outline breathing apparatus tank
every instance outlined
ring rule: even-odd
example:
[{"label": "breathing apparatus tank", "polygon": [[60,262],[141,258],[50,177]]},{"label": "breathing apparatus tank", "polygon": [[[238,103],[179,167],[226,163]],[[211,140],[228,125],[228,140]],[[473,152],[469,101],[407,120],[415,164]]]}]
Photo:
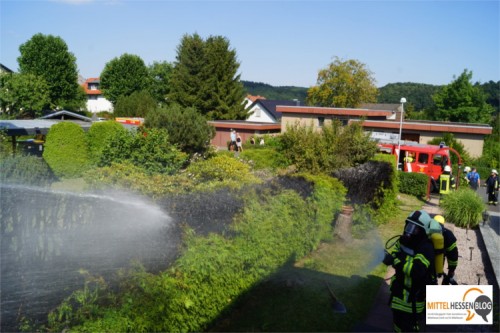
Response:
[{"label": "breathing apparatus tank", "polygon": [[[424,211],[420,210],[411,213],[406,220],[407,223],[414,224],[423,228],[427,236],[433,244],[435,252],[435,269],[437,276],[443,275],[444,257],[444,239],[441,226],[439,222],[432,218]],[[398,242],[401,242],[402,235],[396,235],[388,240],[385,245],[387,251]],[[387,255],[384,259],[384,264],[389,264],[391,259]],[[409,251],[404,251],[411,255],[413,254]],[[405,250],[403,246],[401,250]]]},{"label": "breathing apparatus tank", "polygon": [[444,218],[440,215],[438,215],[433,219],[431,221],[429,230],[430,234],[430,238],[433,244],[434,249],[435,253],[435,270],[438,277],[443,275],[444,257],[444,239],[441,226],[439,221],[440,217],[442,219],[444,224]]}]

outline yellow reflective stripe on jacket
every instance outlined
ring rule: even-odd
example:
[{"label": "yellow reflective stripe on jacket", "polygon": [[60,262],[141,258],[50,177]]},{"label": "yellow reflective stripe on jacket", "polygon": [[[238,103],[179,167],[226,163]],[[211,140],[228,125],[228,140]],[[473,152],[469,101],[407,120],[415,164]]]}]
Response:
[{"label": "yellow reflective stripe on jacket", "polygon": [[446,252],[449,252],[457,247],[457,245],[455,241],[453,244],[451,244],[447,249],[446,247]]},{"label": "yellow reflective stripe on jacket", "polygon": [[[409,313],[413,313],[412,304],[412,303],[401,299],[401,298],[394,296],[391,303],[391,308]],[[425,307],[425,301],[420,301],[422,302],[417,302],[415,303],[416,307],[416,312],[419,313],[423,312],[423,311]]]},{"label": "yellow reflective stripe on jacket", "polygon": [[423,255],[419,253],[415,256],[415,259],[417,259],[421,261],[426,267],[427,268],[429,267],[430,263],[428,259]]}]

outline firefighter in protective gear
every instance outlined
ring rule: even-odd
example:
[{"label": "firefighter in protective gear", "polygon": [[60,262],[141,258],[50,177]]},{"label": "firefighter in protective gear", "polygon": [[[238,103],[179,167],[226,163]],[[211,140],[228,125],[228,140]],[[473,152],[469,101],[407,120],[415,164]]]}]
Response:
[{"label": "firefighter in protective gear", "polygon": [[433,219],[439,222],[442,228],[442,232],[444,240],[444,256],[448,264],[448,272],[444,277],[442,283],[444,285],[451,284],[456,285],[457,283],[454,278],[456,269],[458,264],[458,257],[459,257],[457,244],[456,243],[457,240],[453,232],[445,227],[445,221],[444,217],[440,215],[436,215]]},{"label": "firefighter in protective gear", "polygon": [[439,184],[440,194],[446,194],[450,193],[453,188],[454,190],[456,186],[454,176],[453,178],[451,167],[447,164],[444,168],[444,172],[440,175],[439,180]]},{"label": "firefighter in protective gear", "polygon": [[391,265],[395,268],[395,273],[391,279],[391,284],[390,288],[391,292],[390,304],[393,314],[393,323],[395,332],[417,332],[420,330],[419,321],[423,316],[425,308],[426,290],[426,284],[433,284],[435,277],[434,248],[429,236],[431,232],[431,223],[432,219],[427,212],[420,210],[411,213],[406,220],[405,226],[403,234],[395,244],[394,248],[391,253],[386,252],[383,262],[387,265]]}]

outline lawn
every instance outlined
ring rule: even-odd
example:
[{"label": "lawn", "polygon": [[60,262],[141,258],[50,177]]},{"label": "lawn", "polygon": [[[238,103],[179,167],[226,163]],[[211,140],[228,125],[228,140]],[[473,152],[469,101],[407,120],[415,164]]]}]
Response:
[{"label": "lawn", "polygon": [[[387,239],[402,232],[404,218],[412,211],[421,207],[423,203],[412,196],[400,195],[401,204],[396,216],[383,225],[377,227],[362,239],[355,239],[350,242],[335,240],[322,244],[316,251],[296,262],[284,267],[240,298],[235,307],[219,318],[210,331],[216,332],[227,331],[237,332],[250,331],[287,332],[340,332],[351,331],[355,325],[363,321],[372,305],[377,292],[386,272],[386,266],[381,263],[383,255],[383,247]],[[328,290],[327,282],[347,311],[345,314],[335,313],[332,307],[332,299]]]}]

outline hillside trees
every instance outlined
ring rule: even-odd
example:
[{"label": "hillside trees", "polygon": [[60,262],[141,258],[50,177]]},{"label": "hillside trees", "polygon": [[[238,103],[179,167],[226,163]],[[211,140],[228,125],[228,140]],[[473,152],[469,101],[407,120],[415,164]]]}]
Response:
[{"label": "hillside trees", "polygon": [[482,90],[478,86],[473,86],[471,82],[472,72],[465,69],[460,76],[448,85],[445,86],[435,94],[432,97],[435,103],[436,107],[433,111],[432,115],[434,120],[440,120],[456,122],[475,123],[490,123],[491,119],[491,115],[494,110],[492,106],[486,103],[486,99]]},{"label": "hillside trees", "polygon": [[423,110],[432,108],[434,106],[434,102],[431,96],[438,91],[439,87],[434,85],[417,83],[405,82],[407,83],[391,83],[379,88],[379,94],[377,98],[377,103],[399,103],[401,97],[405,97],[408,101],[407,105],[405,105],[405,109],[412,105],[414,106],[414,111],[418,112]]},{"label": "hillside trees", "polygon": [[353,59],[345,60],[345,61],[335,56],[335,60],[326,67],[318,72],[317,85],[312,87],[308,90],[307,103],[310,105],[326,107],[349,107],[353,108],[357,107],[362,103],[376,102],[377,92],[377,88],[371,71],[367,68],[365,64]]},{"label": "hillside trees", "polygon": [[25,74],[12,73],[8,74],[0,74],[0,106],[3,113],[13,118],[23,118],[25,117],[34,118],[41,115],[41,111],[48,108],[50,104],[50,92],[49,87],[45,80],[40,76],[29,73]]},{"label": "hillside trees", "polygon": [[135,92],[149,89],[151,83],[148,69],[143,61],[139,56],[125,53],[121,56],[113,59],[105,65],[105,67],[100,76],[101,82],[100,88],[107,99],[115,105],[120,96],[128,96]]},{"label": "hillside trees", "polygon": [[204,41],[197,33],[193,35],[184,35],[178,48],[175,65],[170,80],[170,91],[168,95],[169,102],[177,103],[183,107],[194,107],[209,120],[222,119],[246,119],[247,112],[242,104],[245,92],[238,73],[239,65],[236,59],[236,53],[234,49],[230,49],[229,41],[221,36],[211,36]]},{"label": "hillside trees", "polygon": [[81,88],[78,84],[78,73],[75,56],[69,51],[67,46],[63,39],[50,35],[44,35],[40,33],[35,35],[28,41],[20,46],[19,50],[21,54],[18,58],[19,70],[21,74],[32,74],[43,78],[48,86],[50,99],[49,103],[51,108],[62,108],[76,111],[85,106],[85,96]]}]

